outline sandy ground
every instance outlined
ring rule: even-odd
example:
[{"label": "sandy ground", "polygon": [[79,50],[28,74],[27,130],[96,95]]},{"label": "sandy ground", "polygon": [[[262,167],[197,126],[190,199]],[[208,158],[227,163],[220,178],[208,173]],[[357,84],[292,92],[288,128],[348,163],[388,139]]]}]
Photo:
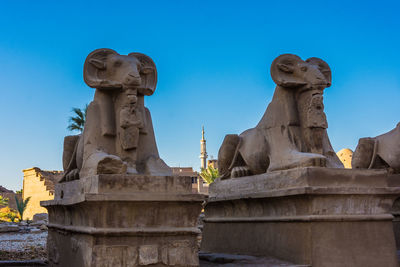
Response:
[{"label": "sandy ground", "polygon": [[47,231],[39,231],[41,232],[30,233],[32,232],[24,233],[13,232],[7,233],[0,233],[0,260],[28,260],[35,259],[46,260],[46,247]]},{"label": "sandy ground", "polygon": [[240,255],[217,253],[205,253],[199,252],[200,263],[200,267],[214,267],[218,266],[235,267],[246,267],[244,266],[259,267],[310,267],[307,265],[299,265],[293,264],[289,262],[283,261],[273,257],[257,257],[244,255]]}]

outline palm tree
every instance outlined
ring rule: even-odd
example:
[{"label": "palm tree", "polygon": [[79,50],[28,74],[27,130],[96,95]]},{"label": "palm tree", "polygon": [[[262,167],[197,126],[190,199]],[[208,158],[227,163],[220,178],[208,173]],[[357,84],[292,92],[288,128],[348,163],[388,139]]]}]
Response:
[{"label": "palm tree", "polygon": [[204,181],[205,181],[209,184],[211,184],[215,179],[219,177],[219,174],[218,169],[213,168],[212,166],[208,166],[206,169],[202,169],[200,173],[200,175]]},{"label": "palm tree", "polygon": [[19,200],[16,195],[15,198],[17,206],[17,210],[20,216],[20,220],[22,221],[23,219],[23,214],[31,197],[28,197],[24,200],[19,201]]},{"label": "palm tree", "polygon": [[0,205],[3,206],[7,206],[8,204],[8,198],[3,198],[5,197],[0,196]]},{"label": "palm tree", "polygon": [[68,125],[67,129],[71,131],[77,130],[81,132],[82,132],[84,127],[88,105],[87,104],[83,110],[79,108],[73,108],[72,110],[75,114],[75,116],[71,116],[69,119],[70,124]]}]

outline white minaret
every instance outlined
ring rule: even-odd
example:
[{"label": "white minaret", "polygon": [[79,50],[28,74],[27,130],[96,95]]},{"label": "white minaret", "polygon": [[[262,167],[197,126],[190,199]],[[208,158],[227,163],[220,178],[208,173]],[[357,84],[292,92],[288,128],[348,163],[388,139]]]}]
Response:
[{"label": "white minaret", "polygon": [[204,129],[204,125],[202,128],[202,139],[200,140],[201,148],[201,152],[200,156],[201,162],[201,169],[203,169],[207,168],[207,158],[208,156],[206,150],[206,142],[204,134],[205,134]]}]

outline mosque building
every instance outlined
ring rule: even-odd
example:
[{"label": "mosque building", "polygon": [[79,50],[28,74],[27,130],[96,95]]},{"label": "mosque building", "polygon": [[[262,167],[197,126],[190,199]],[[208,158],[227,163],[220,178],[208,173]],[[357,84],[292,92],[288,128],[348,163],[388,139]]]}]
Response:
[{"label": "mosque building", "polygon": [[201,166],[200,164],[202,170],[203,169],[207,168],[207,157],[208,157],[206,149],[206,143],[205,136],[204,125],[202,128],[202,139],[200,141],[200,148],[201,154],[200,152]]}]

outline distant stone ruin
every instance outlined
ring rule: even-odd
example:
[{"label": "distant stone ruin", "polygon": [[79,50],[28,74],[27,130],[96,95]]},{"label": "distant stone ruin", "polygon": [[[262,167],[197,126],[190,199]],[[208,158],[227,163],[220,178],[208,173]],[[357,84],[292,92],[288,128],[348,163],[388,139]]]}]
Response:
[{"label": "distant stone ruin", "polygon": [[54,188],[56,183],[62,178],[63,172],[61,171],[53,171],[43,170],[37,167],[25,169],[23,171],[23,194],[22,198],[25,199],[31,197],[27,205],[26,209],[24,213],[24,219],[32,219],[35,214],[42,213],[47,213],[47,209],[40,206],[40,201],[50,200],[54,199]]}]

